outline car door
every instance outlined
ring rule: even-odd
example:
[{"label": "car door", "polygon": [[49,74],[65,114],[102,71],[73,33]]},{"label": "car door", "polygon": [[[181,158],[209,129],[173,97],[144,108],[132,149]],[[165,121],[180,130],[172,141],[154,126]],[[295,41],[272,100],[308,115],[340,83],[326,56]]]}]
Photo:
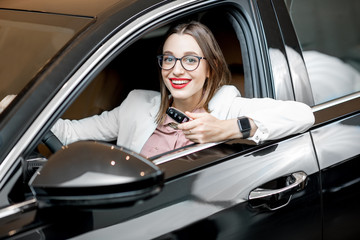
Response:
[{"label": "car door", "polygon": [[[314,111],[318,127],[311,132],[319,162],[321,173],[323,205],[323,239],[357,239],[359,235],[359,217],[360,209],[357,203],[360,188],[358,171],[360,154],[359,142],[360,138],[360,117],[359,113],[360,99],[359,93],[360,89],[359,46],[359,33],[357,29],[359,22],[358,13],[360,9],[359,2],[349,0],[344,2],[328,1],[298,1],[288,1],[288,8],[302,47],[303,54],[308,71],[315,102]],[[311,17],[302,18],[306,15]]]}]

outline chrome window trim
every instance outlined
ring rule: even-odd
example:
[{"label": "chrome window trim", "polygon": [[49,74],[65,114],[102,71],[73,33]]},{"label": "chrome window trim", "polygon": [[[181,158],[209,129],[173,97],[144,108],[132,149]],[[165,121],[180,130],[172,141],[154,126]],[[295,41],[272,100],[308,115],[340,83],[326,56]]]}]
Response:
[{"label": "chrome window trim", "polygon": [[19,213],[21,213],[29,209],[35,208],[37,205],[37,200],[34,198],[31,199],[20,203],[19,203],[0,209],[0,219],[4,219],[6,217]]},{"label": "chrome window trim", "polygon": [[[91,71],[94,67],[98,64],[126,38],[144,29],[146,25],[177,9],[184,7],[189,4],[198,1],[194,0],[178,0],[180,1],[173,2],[163,5],[156,9],[147,13],[133,21],[118,32],[105,43],[99,47],[96,51],[74,74],[64,85],[39,115],[22,137],[5,158],[0,167],[0,191],[4,184],[4,177],[16,160],[35,137],[51,116],[62,103],[78,85]],[[205,2],[190,6],[193,8],[214,2],[215,1]]]},{"label": "chrome window trim", "polygon": [[317,112],[334,106],[350,101],[357,98],[360,98],[360,92],[356,92],[356,93],[332,100],[328,102],[322,103],[318,105],[313,106],[312,109],[313,112]]}]

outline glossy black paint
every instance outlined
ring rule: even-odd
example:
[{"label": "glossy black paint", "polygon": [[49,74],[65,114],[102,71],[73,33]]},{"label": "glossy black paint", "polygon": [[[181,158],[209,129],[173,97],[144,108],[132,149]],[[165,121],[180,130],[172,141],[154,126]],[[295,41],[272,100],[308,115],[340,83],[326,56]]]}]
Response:
[{"label": "glossy black paint", "polygon": [[[174,236],[194,239],[198,236],[208,236],[209,232],[204,225],[218,226],[210,232],[220,239],[246,239],[250,236],[258,237],[260,233],[254,229],[261,228],[266,228],[263,224],[269,222],[270,226],[275,226],[275,222],[287,222],[288,233],[299,227],[295,213],[291,218],[287,218],[292,212],[307,216],[311,221],[307,224],[299,226],[304,231],[310,229],[314,239],[321,234],[320,228],[316,228],[321,222],[321,216],[319,212],[320,196],[318,185],[318,175],[310,176],[305,192],[300,192],[293,195],[294,201],[279,212],[261,208],[254,209],[245,201],[241,200],[242,184],[257,177],[246,174],[246,169],[251,169],[251,166],[262,166],[261,162],[272,162],[278,154],[275,149],[283,153],[294,150],[288,148],[295,140],[300,145],[304,144],[308,137],[290,140],[287,146],[269,146],[264,149],[252,152],[248,155],[226,161],[222,161],[209,167],[201,169],[166,182],[164,189],[160,194],[142,204],[131,208],[103,209],[93,210],[95,226],[107,227],[84,235],[76,239],[95,239],[105,234],[111,238],[115,237],[117,233],[121,232],[124,239],[133,238],[141,238],[145,236],[150,239],[155,238],[166,239]],[[138,224],[148,226],[133,233],[125,230],[134,227]],[[275,162],[270,164],[280,168],[281,163],[287,164],[279,157]],[[261,156],[267,156],[267,160],[262,161]],[[169,228],[177,230],[167,232]],[[278,237],[285,233],[278,232]],[[123,223],[120,218],[128,220]],[[159,235],[163,230],[166,234]],[[204,226],[202,228],[198,230],[198,226]],[[308,232],[303,233],[310,237]],[[312,197],[307,199],[304,195]],[[306,211],[310,209],[311,215]],[[290,208],[290,213],[285,209]],[[315,204],[306,205],[310,202]],[[236,197],[239,192],[240,196]],[[241,236],[244,238],[236,238]]]},{"label": "glossy black paint", "polygon": [[[286,209],[281,209],[277,211],[269,211],[263,208],[254,208],[250,203],[244,203],[228,208],[220,213],[216,213],[208,218],[183,228],[155,239],[250,239],[286,239],[290,236],[294,239],[321,239],[321,216],[318,185],[319,181],[319,175],[310,176],[305,192],[294,195],[292,202],[288,205]],[[308,195],[307,200],[301,199],[301,195]]]},{"label": "glossy black paint", "polygon": [[310,83],[308,78],[300,77],[298,76],[307,76],[306,66],[302,56],[302,51],[291,19],[287,8],[284,0],[272,0],[273,6],[276,13],[277,21],[279,26],[281,30],[281,35],[284,43],[285,49],[285,55],[287,59],[291,77],[294,94],[294,98],[298,101],[304,102],[310,106],[314,106],[314,100],[312,95],[310,91],[305,89],[311,89]]},{"label": "glossy black paint", "polygon": [[160,192],[163,182],[163,174],[159,168],[141,156],[130,151],[110,144],[98,142],[78,142],[65,146],[50,157],[45,165],[35,173],[29,184],[32,191],[39,202],[52,205],[80,206],[98,206],[123,203],[129,204],[146,199]]},{"label": "glossy black paint", "polygon": [[359,167],[360,167],[360,157],[359,155],[342,163],[328,168],[322,171],[323,196],[324,204],[324,239],[357,239],[360,234],[359,223],[358,218],[360,214],[359,200],[360,194]]},{"label": "glossy black paint", "polygon": [[[357,239],[360,233],[358,221],[358,217],[360,213],[360,208],[358,201],[360,194],[359,169],[360,165],[359,139],[360,129],[360,114],[358,113],[348,116],[332,123],[321,127],[313,131],[313,137],[320,165],[322,169],[321,174],[321,178],[323,201],[323,232],[324,239]],[[337,135],[333,138],[329,138],[330,135]]]},{"label": "glossy black paint", "polygon": [[[260,16],[264,27],[264,36],[266,39],[267,48],[266,55],[269,61],[269,69],[273,68],[272,69],[272,74],[269,74],[267,81],[268,88],[270,93],[268,97],[285,100],[295,100],[294,95],[294,88],[291,83],[282,79],[278,79],[278,77],[286,78],[291,80],[289,66],[286,57],[286,47],[280,28],[279,24],[273,4],[272,0],[267,0],[263,1],[259,0],[257,3],[259,11]],[[282,76],[278,76],[273,73],[277,70],[273,69],[278,65],[282,65]],[[282,91],[275,88],[280,85],[281,85],[283,89]],[[273,11],[269,11],[270,8]]]}]

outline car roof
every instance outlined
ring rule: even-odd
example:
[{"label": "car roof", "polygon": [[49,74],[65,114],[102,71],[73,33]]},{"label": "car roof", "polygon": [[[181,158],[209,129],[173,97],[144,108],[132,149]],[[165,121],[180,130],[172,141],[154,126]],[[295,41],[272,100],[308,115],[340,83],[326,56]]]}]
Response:
[{"label": "car roof", "polygon": [[95,17],[105,10],[110,8],[115,5],[119,4],[123,4],[125,6],[129,5],[135,1],[133,0],[49,0],[25,0],[27,1],[19,0],[0,0],[0,9],[10,9],[15,10],[30,11],[52,13],[71,15],[75,15]]}]

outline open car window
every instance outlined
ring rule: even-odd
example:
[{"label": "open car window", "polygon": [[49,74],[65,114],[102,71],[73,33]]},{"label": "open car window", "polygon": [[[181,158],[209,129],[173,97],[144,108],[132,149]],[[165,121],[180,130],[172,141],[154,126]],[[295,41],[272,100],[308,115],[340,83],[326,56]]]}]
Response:
[{"label": "open car window", "polygon": [[[120,105],[132,90],[137,89],[159,91],[160,73],[156,57],[161,51],[160,47],[167,31],[174,22],[170,22],[169,24],[155,29],[135,41],[120,53],[98,73],[87,87],[82,92],[63,114],[60,118],[75,120],[81,119],[95,115],[100,114],[104,111],[109,111]],[[190,19],[199,21],[210,27],[222,50],[231,72],[232,78],[230,84],[236,86],[240,92],[242,96],[252,96],[251,76],[245,76],[243,56],[240,43],[243,42],[240,24],[234,16],[234,12],[225,7],[222,12],[210,10],[206,12],[202,12],[187,16],[186,20]],[[219,143],[211,143],[209,144],[194,144],[157,155],[149,159],[158,164],[211,147]],[[214,15],[223,16],[215,21]],[[158,162],[154,160],[161,158]],[[114,140],[113,144],[117,144]]]}]

